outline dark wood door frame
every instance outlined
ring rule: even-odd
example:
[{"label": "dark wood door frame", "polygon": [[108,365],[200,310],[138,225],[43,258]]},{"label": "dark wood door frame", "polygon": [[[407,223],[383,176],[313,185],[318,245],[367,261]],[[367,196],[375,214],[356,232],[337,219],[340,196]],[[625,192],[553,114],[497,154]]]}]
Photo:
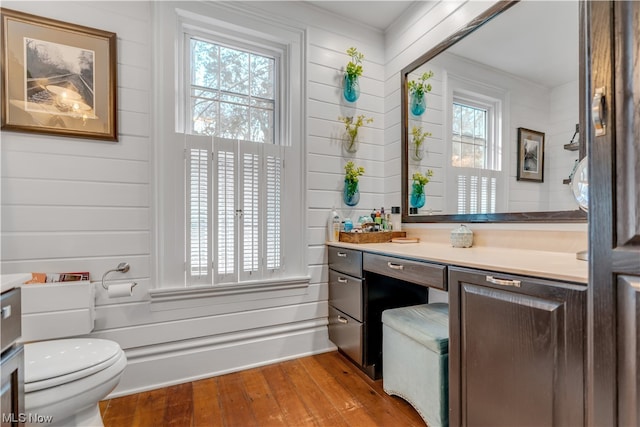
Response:
[{"label": "dark wood door frame", "polygon": [[586,109],[588,127],[586,135],[588,143],[590,192],[589,213],[589,281],[587,315],[587,424],[591,426],[639,425],[640,421],[638,397],[640,390],[638,349],[640,345],[640,83],[640,3],[635,1],[595,2],[588,1],[586,22],[591,67],[586,67],[587,92],[592,96],[596,88],[604,87],[606,95],[605,110],[606,135],[596,136],[591,121],[592,115],[590,109]]}]

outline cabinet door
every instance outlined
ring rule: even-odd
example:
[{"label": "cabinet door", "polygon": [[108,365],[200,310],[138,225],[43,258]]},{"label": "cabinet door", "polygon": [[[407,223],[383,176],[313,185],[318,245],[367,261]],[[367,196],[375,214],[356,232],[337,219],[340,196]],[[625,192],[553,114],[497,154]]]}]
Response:
[{"label": "cabinet door", "polygon": [[452,426],[583,426],[583,386],[584,308],[586,287],[577,285],[563,285],[554,282],[464,269],[451,268],[449,279],[450,301],[450,422]]}]

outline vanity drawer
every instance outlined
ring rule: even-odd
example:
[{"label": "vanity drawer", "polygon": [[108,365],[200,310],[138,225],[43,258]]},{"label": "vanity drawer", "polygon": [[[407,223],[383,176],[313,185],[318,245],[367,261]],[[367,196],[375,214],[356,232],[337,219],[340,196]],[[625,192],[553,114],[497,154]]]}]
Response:
[{"label": "vanity drawer", "polygon": [[446,266],[432,263],[422,262],[387,256],[368,253],[365,253],[363,259],[363,270],[395,278],[420,285],[446,290],[447,289]]},{"label": "vanity drawer", "polygon": [[363,257],[361,251],[341,248],[329,246],[328,249],[329,268],[356,277],[362,277],[362,271]]},{"label": "vanity drawer", "polygon": [[363,321],[362,306],[362,280],[330,269],[329,272],[329,286],[330,304],[336,308],[359,321]]},{"label": "vanity drawer", "polygon": [[17,287],[1,295],[1,310],[0,333],[1,350],[3,352],[13,344],[21,335],[21,315],[21,288]]},{"label": "vanity drawer", "polygon": [[343,352],[348,356],[356,363],[362,367],[363,359],[363,324],[333,307],[329,305],[329,320],[328,331],[330,340]]}]

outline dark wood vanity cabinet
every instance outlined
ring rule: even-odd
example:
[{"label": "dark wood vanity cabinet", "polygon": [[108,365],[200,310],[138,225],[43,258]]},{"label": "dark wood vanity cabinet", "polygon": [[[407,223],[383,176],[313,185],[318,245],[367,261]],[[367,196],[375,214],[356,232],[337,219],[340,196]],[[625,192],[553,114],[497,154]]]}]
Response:
[{"label": "dark wood vanity cabinet", "polygon": [[450,338],[449,346],[450,368],[450,426],[584,426],[584,379],[585,317],[586,286],[462,268],[449,267]]}]

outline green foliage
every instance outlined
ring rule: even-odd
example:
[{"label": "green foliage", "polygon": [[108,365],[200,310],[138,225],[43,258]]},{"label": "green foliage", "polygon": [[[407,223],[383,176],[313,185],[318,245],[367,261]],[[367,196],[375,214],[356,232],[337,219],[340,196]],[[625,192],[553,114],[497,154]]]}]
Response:
[{"label": "green foliage", "polygon": [[411,131],[411,132],[413,139],[413,144],[414,142],[416,148],[419,148],[422,144],[424,142],[425,138],[432,135],[430,132],[423,132],[421,127],[414,126]]},{"label": "green foliage", "polygon": [[413,183],[416,184],[420,185],[422,187],[429,183],[430,179],[433,175],[433,171],[430,169],[428,169],[426,174],[423,175],[422,173],[418,172],[414,173],[412,179],[413,177]]},{"label": "green foliage", "polygon": [[345,170],[345,180],[351,182],[358,183],[358,177],[364,175],[365,171],[363,167],[356,167],[353,161],[348,161],[344,168]]},{"label": "green foliage", "polygon": [[344,117],[339,115],[338,119],[342,121],[345,125],[346,133],[349,139],[349,150],[351,150],[356,141],[356,136],[357,138],[359,128],[366,123],[368,124],[373,122],[373,118],[368,118],[363,115],[359,115],[354,120],[353,116]]},{"label": "green foliage", "polygon": [[346,73],[352,78],[361,76],[363,71],[362,62],[364,55],[358,51],[356,47],[351,47],[345,52],[351,57],[351,61],[347,65],[346,69]]},{"label": "green foliage", "polygon": [[359,181],[358,177],[364,175],[365,171],[363,167],[356,167],[353,161],[348,161],[344,168],[345,170],[345,183],[348,197],[352,197],[354,195],[357,189],[357,185]]},{"label": "green foliage", "polygon": [[424,192],[424,187],[430,180],[433,174],[433,171],[429,169],[424,175],[419,172],[414,173],[412,177],[413,178],[412,191],[416,196],[421,196]]},{"label": "green foliage", "polygon": [[430,70],[430,71],[423,73],[421,77],[419,77],[417,81],[413,80],[408,82],[408,87],[409,93],[419,97],[424,95],[432,90],[432,86],[425,82],[429,79],[435,74]]}]

